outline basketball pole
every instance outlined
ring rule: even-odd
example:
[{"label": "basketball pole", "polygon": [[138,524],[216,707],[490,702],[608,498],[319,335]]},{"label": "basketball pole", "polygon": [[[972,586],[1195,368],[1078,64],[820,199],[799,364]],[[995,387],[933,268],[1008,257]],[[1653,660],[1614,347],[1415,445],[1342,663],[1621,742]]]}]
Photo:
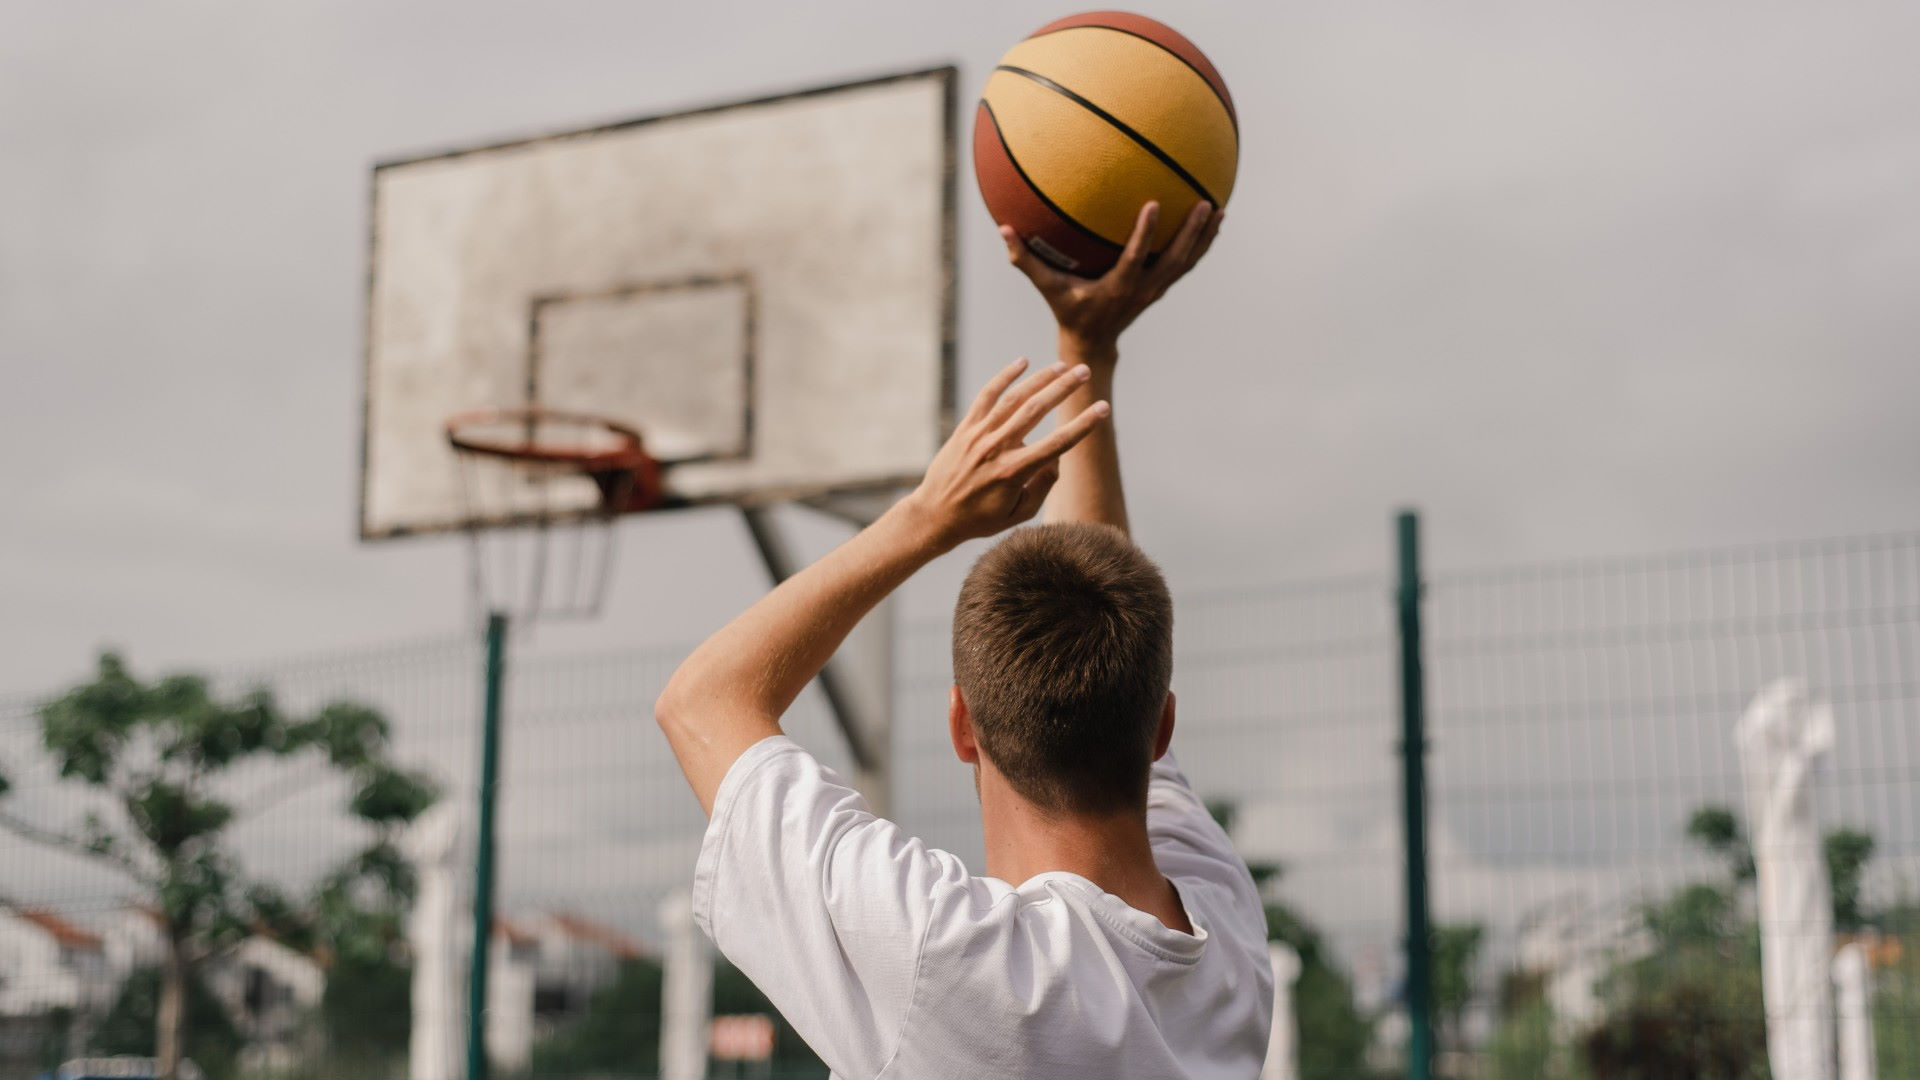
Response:
[{"label": "basketball pole", "polygon": [[[892,648],[894,633],[894,604],[891,599],[882,601],[858,624],[817,679],[854,762],[855,785],[876,815],[884,817],[891,813]],[[769,506],[744,506],[741,511],[754,544],[776,586],[802,568],[792,546]],[[860,528],[871,521],[839,509],[815,506]]]},{"label": "basketball pole", "polygon": [[486,649],[485,688],[480,779],[478,789],[479,812],[473,909],[473,946],[470,964],[467,1034],[467,1080],[487,1080],[490,1066],[485,1045],[485,1015],[489,973],[488,969],[495,886],[495,817],[507,616],[498,610],[488,613],[485,635]]}]

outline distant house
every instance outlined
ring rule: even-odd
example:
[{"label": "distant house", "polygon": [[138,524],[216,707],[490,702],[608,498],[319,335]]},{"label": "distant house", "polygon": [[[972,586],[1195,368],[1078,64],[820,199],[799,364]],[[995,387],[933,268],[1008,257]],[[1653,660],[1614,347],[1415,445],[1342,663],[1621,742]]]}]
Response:
[{"label": "distant house", "polygon": [[41,1052],[50,1041],[61,1042],[62,1019],[100,1013],[110,1001],[116,985],[107,973],[101,938],[94,933],[50,911],[0,902],[0,1063],[23,1061]]},{"label": "distant house", "polygon": [[1598,1021],[1604,1011],[1598,988],[1608,972],[1621,963],[1649,956],[1654,946],[1638,906],[1625,901],[1595,904],[1578,899],[1567,899],[1543,906],[1522,919],[1516,959],[1518,968],[1542,978],[1543,993],[1563,1031],[1581,1030]]},{"label": "distant house", "polygon": [[116,988],[108,975],[102,937],[53,912],[0,902],[0,1017],[38,1016],[59,1008],[83,1013],[105,1008]]},{"label": "distant house", "polygon": [[210,991],[223,1005],[248,1044],[243,1064],[252,1069],[283,1070],[298,1064],[303,1056],[302,1035],[310,1030],[303,1022],[320,1003],[326,984],[325,972],[314,958],[268,937],[255,934],[207,965],[203,977]]},{"label": "distant house", "polygon": [[624,963],[649,955],[638,941],[615,929],[574,914],[547,912],[514,919],[495,918],[490,952],[486,1040],[490,1060],[503,1071],[522,1071],[530,1062],[535,1035],[584,1013],[593,995],[612,984]]},{"label": "distant house", "polygon": [[122,985],[131,974],[138,970],[161,967],[165,958],[165,938],[161,913],[155,908],[141,904],[127,904],[113,910],[94,922],[94,927],[102,939],[105,959],[109,976],[116,987]]},{"label": "distant house", "polygon": [[[301,1048],[298,1043],[304,1017],[318,1005],[325,988],[325,971],[315,959],[268,937],[255,934],[203,965],[200,976],[248,1044],[245,1064],[251,1068],[283,1068],[299,1062]],[[96,942],[100,956],[100,1009],[105,1010],[134,972],[158,967],[164,962],[166,948],[163,919],[159,911],[146,905],[130,904],[117,908],[95,921],[97,930],[85,933]]]},{"label": "distant house", "polygon": [[535,1035],[536,970],[539,954],[539,941],[532,933],[507,919],[495,918],[490,952],[485,1041],[489,1057],[494,1065],[506,1072],[520,1072],[529,1067]]},{"label": "distant house", "polygon": [[615,982],[622,964],[645,957],[648,952],[638,941],[618,930],[571,913],[548,912],[519,919],[517,926],[536,940],[534,1011],[542,1019],[566,1017],[583,1012],[593,995]]}]

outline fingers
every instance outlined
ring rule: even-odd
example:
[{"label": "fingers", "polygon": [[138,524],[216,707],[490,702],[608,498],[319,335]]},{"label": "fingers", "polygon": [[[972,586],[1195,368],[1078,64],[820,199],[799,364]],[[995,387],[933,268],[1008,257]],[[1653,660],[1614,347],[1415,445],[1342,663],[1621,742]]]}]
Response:
[{"label": "fingers", "polygon": [[1212,205],[1202,199],[1191,209],[1177,234],[1162,254],[1156,268],[1156,277],[1169,283],[1183,274],[1197,259],[1200,240],[1209,226],[1213,211]]},{"label": "fingers", "polygon": [[1059,477],[1058,463],[1047,463],[1035,472],[1022,488],[1020,497],[1010,515],[1014,524],[1029,520],[1039,512]]},{"label": "fingers", "polygon": [[990,445],[1013,446],[1021,443],[1042,418],[1090,378],[1090,368],[1083,364],[1067,370],[1058,365],[1036,375],[1014,393],[1025,392],[1017,406],[1003,415],[989,437]]},{"label": "fingers", "polygon": [[1010,263],[1022,272],[1045,294],[1057,289],[1066,278],[1063,274],[1040,258],[1022,241],[1013,227],[1002,225],[998,231],[1007,247]]},{"label": "fingers", "polygon": [[1035,372],[1003,394],[984,419],[981,426],[989,443],[999,443],[1009,418],[1038,393],[1067,373],[1068,369],[1057,363]]},{"label": "fingers", "polygon": [[1007,389],[1027,367],[1028,359],[1021,357],[995,375],[981,390],[970,407],[962,423],[982,422],[986,419]]},{"label": "fingers", "polygon": [[1199,243],[1191,258],[1190,263],[1197,263],[1208,251],[1218,234],[1226,212],[1222,209],[1214,213],[1202,235]]},{"label": "fingers", "polygon": [[1125,280],[1138,276],[1148,257],[1152,234],[1157,224],[1160,208],[1158,201],[1149,201],[1143,205],[1137,217],[1135,226],[1119,258],[1109,273]]},{"label": "fingers", "polygon": [[1042,468],[1051,467],[1057,460],[1110,416],[1111,406],[1107,401],[1098,401],[1090,405],[1071,420],[1059,425],[1046,437],[1009,456],[1018,477],[1030,479]]}]

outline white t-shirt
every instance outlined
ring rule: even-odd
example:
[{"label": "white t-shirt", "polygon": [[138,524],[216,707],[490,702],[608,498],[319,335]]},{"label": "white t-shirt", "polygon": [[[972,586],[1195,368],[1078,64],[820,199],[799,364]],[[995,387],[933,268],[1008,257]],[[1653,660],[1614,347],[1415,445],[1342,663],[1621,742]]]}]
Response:
[{"label": "white t-shirt", "polygon": [[1247,869],[1169,757],[1153,766],[1147,823],[1158,867],[1175,884],[1195,933],[1181,934],[1072,872],[1046,872],[1016,887],[996,878],[971,876],[957,856],[934,849],[870,812],[861,796],[787,737],[774,735],[752,746],[731,768],[719,790],[694,875],[694,915],[721,952],[752,979],[841,1080],[1008,1080],[1083,1077],[1111,1080],[1251,1080],[1259,1073],[1267,1046],[1273,992],[1262,905]]}]

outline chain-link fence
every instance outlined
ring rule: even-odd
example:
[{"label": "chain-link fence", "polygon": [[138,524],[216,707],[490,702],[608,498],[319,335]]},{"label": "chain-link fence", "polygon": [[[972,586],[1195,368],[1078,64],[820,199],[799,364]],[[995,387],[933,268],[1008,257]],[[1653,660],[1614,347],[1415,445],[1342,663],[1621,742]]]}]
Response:
[{"label": "chain-link fence", "polygon": [[[1920,1072],[1920,535],[1435,575],[1427,584],[1433,993],[1443,1076],[1764,1075],[1766,1048],[1751,840],[1735,727],[1757,693],[1776,678],[1797,676],[1834,709],[1836,737],[1811,786],[1832,892],[1834,934],[1869,960],[1868,1008],[1881,1078]],[[1176,753],[1267,884],[1272,929],[1301,959],[1291,994],[1303,1078],[1398,1075],[1406,1032],[1398,692],[1392,584],[1385,576],[1185,595],[1178,598]],[[651,719],[651,703],[685,649],[561,656],[515,651],[507,676],[490,1037],[506,1071],[551,1076],[652,1076],[658,1059],[660,902],[689,882],[703,821]],[[238,881],[272,883],[282,896],[282,921],[227,928],[198,970],[187,1049],[212,1074],[399,1077],[411,1051],[409,967],[419,947],[379,890],[339,887],[338,868],[395,831],[352,811],[365,780],[319,745],[248,759],[210,784],[236,814],[221,836]],[[32,1076],[83,1053],[150,1053],[162,942],[153,891],[88,843],[87,811],[112,827],[126,811],[77,776],[57,777],[36,694],[0,701],[0,768],[9,778],[0,860],[0,1076]],[[216,673],[215,700],[267,686],[290,723],[343,699],[370,705],[390,723],[392,763],[432,778],[446,808],[474,804],[484,658],[478,642],[450,639]],[[946,745],[947,626],[905,625],[896,644],[895,815],[912,831],[981,865],[972,778]],[[442,903],[431,882],[464,879],[472,825],[427,815],[402,844],[418,904]],[[788,720],[788,732],[845,772],[847,755],[813,690]],[[748,983],[723,967],[715,982],[716,1012],[749,1014],[766,1008]],[[773,1072],[821,1075],[802,1045],[781,1027]],[[1711,1053],[1719,1071],[1689,1071],[1687,1053]]]}]

